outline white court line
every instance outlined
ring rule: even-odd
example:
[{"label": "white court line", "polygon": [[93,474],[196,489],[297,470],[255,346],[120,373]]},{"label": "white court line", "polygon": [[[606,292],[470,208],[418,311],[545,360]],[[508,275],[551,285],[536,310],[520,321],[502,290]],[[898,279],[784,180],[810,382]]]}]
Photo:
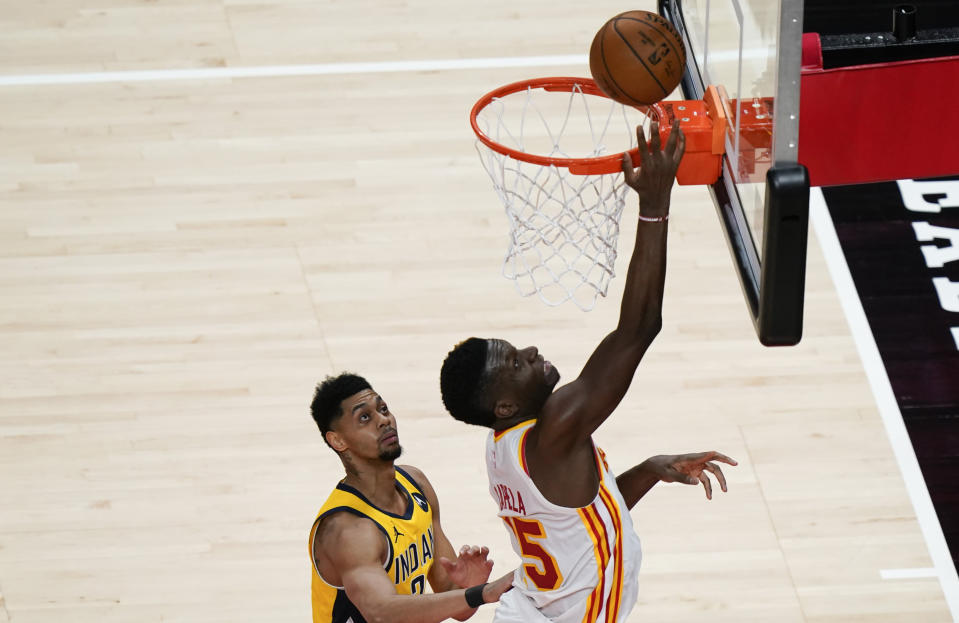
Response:
[{"label": "white court line", "polygon": [[[487,58],[378,62],[364,62],[266,66],[144,70],[11,75],[0,75],[0,86],[27,86],[118,83],[185,80],[204,80],[259,77],[310,76],[346,74],[438,71],[580,65],[584,68],[588,66],[588,55],[554,55],[548,56],[514,57],[491,57]],[[726,61],[737,58],[737,51],[714,54],[711,60]],[[767,51],[763,48],[744,52],[744,57],[752,58],[768,56]]]},{"label": "white court line", "polygon": [[935,568],[912,568],[910,569],[897,569],[881,570],[880,575],[882,579],[909,579],[932,578],[938,576]]},{"label": "white court line", "polygon": [[959,620],[959,579],[907,431],[850,272],[820,188],[811,188],[810,193],[810,218],[824,255],[875,399],[922,532],[934,566],[932,577],[937,577],[954,620]]},{"label": "white court line", "polygon": [[128,82],[294,76],[431,71],[571,65],[588,65],[588,55],[555,55],[551,56],[516,57],[377,62],[364,62],[240,67],[226,67],[183,69],[144,70],[51,74],[13,75],[0,76],[0,86],[14,86],[35,85]]}]

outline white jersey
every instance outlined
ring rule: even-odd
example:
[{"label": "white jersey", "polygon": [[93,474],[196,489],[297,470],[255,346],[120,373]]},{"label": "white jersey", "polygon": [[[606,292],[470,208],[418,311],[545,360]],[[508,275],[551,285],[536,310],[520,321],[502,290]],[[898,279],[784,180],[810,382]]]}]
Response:
[{"label": "white jersey", "polygon": [[641,546],[626,505],[601,451],[597,448],[595,454],[600,481],[597,495],[589,505],[579,508],[562,507],[550,502],[541,494],[529,475],[525,455],[525,439],[536,420],[529,420],[502,432],[491,432],[488,439],[486,458],[491,494],[499,507],[499,515],[506,525],[514,550],[523,559],[514,576],[514,589],[503,595],[493,621],[500,623],[550,620],[554,623],[620,623],[626,620],[637,599]]}]

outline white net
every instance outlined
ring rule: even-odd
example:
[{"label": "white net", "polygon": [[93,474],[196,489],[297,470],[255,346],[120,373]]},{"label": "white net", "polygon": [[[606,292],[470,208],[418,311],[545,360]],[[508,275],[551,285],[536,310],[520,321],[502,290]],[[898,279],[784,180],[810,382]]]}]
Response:
[{"label": "white net", "polygon": [[[504,155],[477,141],[479,155],[505,208],[510,228],[509,246],[503,267],[503,275],[512,280],[523,297],[537,293],[546,304],[556,306],[570,300],[585,312],[593,308],[599,295],[605,296],[614,273],[620,220],[628,188],[621,173],[576,175],[563,166],[533,164]],[[531,88],[492,100],[476,117],[479,128],[494,142],[527,154],[557,158],[588,158],[618,153],[636,146],[636,125],[648,125],[645,113],[584,92],[577,86],[570,93]]]}]

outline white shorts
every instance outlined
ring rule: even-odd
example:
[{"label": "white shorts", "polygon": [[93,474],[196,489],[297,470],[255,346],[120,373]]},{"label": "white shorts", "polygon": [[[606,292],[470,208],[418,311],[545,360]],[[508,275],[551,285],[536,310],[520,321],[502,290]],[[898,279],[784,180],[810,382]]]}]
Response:
[{"label": "white shorts", "polygon": [[572,608],[553,618],[549,618],[536,608],[534,602],[518,590],[514,589],[502,594],[493,618],[493,623],[582,623],[582,608]]},{"label": "white shorts", "polygon": [[496,608],[492,623],[549,623],[549,619],[543,615],[521,591],[514,589],[502,594]]}]

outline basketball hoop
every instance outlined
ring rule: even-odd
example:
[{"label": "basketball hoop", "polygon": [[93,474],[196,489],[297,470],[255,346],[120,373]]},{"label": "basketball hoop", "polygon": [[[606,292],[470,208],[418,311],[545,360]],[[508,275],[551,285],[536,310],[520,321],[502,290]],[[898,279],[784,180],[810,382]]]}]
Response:
[{"label": "basketball hoop", "polygon": [[710,183],[719,177],[725,123],[716,123],[714,118],[726,119],[714,88],[703,101],[662,102],[643,108],[626,107],[608,98],[590,78],[553,77],[521,81],[501,87],[481,97],[471,110],[470,121],[478,140],[476,146],[482,162],[504,206],[510,227],[509,245],[502,274],[513,281],[522,297],[538,293],[543,301],[552,307],[571,300],[584,311],[592,310],[598,296],[605,296],[614,273],[620,220],[627,190],[621,171],[623,153],[628,150],[635,165],[641,163],[636,140],[636,126],[643,125],[648,136],[650,121],[660,119],[660,136],[664,145],[674,117],[680,116],[687,139],[687,151],[677,175],[679,183]]}]

